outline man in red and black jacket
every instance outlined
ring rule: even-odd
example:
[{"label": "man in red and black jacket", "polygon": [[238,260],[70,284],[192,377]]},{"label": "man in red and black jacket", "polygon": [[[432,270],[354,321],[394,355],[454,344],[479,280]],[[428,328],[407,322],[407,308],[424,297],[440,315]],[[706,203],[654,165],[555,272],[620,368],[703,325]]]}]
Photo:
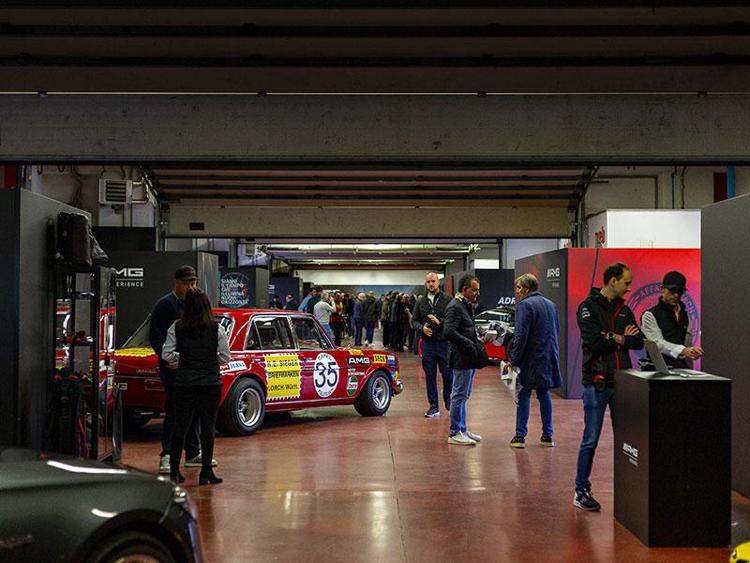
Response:
[{"label": "man in red and black jacket", "polygon": [[575,486],[574,505],[584,510],[600,510],[600,505],[591,494],[591,484],[589,480],[595,452],[603,424],[605,412],[609,405],[611,416],[614,393],[614,372],[618,369],[627,369],[632,367],[629,350],[644,348],[644,337],[637,324],[633,313],[625,303],[624,297],[630,290],[632,275],[627,265],[616,262],[605,269],[603,277],[604,287],[594,288],[578,308],[577,319],[581,334],[583,353],[583,400],[585,416],[585,427],[579,451]]}]

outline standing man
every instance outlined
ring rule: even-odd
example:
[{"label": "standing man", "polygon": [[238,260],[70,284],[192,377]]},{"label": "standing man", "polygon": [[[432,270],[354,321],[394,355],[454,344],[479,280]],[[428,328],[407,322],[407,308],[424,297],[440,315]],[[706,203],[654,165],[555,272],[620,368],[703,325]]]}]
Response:
[{"label": "standing man", "polygon": [[585,426],[579,451],[575,485],[574,506],[589,511],[600,510],[600,505],[591,494],[591,484],[589,479],[606,409],[610,407],[610,416],[613,417],[614,373],[616,369],[627,369],[631,367],[629,350],[642,349],[644,338],[636,323],[633,313],[625,303],[624,298],[629,291],[632,283],[632,275],[628,266],[622,263],[615,263],[606,268],[603,275],[604,288],[592,288],[590,294],[579,306],[577,316],[582,342],[583,356],[582,365],[583,398]]},{"label": "standing man", "polygon": [[[197,275],[193,266],[185,265],[176,270],[175,275],[174,290],[159,299],[151,312],[149,334],[149,342],[159,358],[158,363],[159,375],[165,391],[165,415],[162,428],[162,450],[160,456],[159,473],[169,474],[170,470],[170,452],[177,410],[175,385],[176,369],[170,369],[168,363],[162,359],[162,353],[169,329],[176,320],[182,317],[185,297],[190,290],[196,287],[197,281]],[[194,417],[187,434],[185,446],[186,460],[193,466],[201,466],[200,451],[199,427],[197,417]]]},{"label": "standing man", "polygon": [[298,307],[298,304],[294,298],[294,297],[291,293],[286,295],[286,303],[284,307],[285,310],[292,310],[296,311]]},{"label": "standing man", "polygon": [[374,333],[379,317],[378,301],[376,299],[374,291],[368,291],[363,311],[365,331],[365,347],[367,347],[373,343]]},{"label": "standing man", "polygon": [[365,293],[360,292],[354,302],[352,316],[355,340],[355,346],[362,346],[362,336],[364,324],[365,302]]},{"label": "standing man", "polygon": [[466,403],[471,394],[474,373],[476,368],[487,366],[487,356],[484,347],[477,338],[473,314],[473,305],[479,294],[480,285],[477,277],[467,274],[460,279],[458,287],[459,293],[446,307],[443,332],[444,336],[448,341],[450,350],[449,364],[453,372],[453,382],[450,413],[450,434],[447,443],[457,445],[475,445],[481,441],[481,436],[468,431],[466,423]]},{"label": "standing man", "polygon": [[321,299],[315,304],[313,314],[319,322],[328,336],[332,341],[336,340],[330,324],[332,315],[336,313],[336,308],[327,291],[323,291],[321,295]]},{"label": "standing man", "polygon": [[520,369],[518,381],[520,388],[518,395],[515,436],[510,443],[510,447],[523,448],[528,429],[529,410],[531,393],[535,389],[540,408],[543,430],[539,445],[550,447],[554,446],[553,438],[552,407],[549,389],[559,387],[562,383],[559,365],[559,348],[558,343],[559,317],[556,305],[538,291],[539,284],[536,276],[526,273],[517,278],[515,284],[516,307],[514,333],[510,351],[510,360],[505,369],[516,366]]},{"label": "standing man", "polygon": [[305,296],[299,306],[299,311],[303,312],[307,312],[307,307],[311,300],[317,296],[317,287],[312,287],[309,291],[307,296]]},{"label": "standing man", "polygon": [[661,288],[661,296],[657,305],[645,312],[642,317],[642,330],[645,336],[649,340],[655,341],[667,364],[671,368],[686,368],[691,367],[692,361],[700,358],[703,354],[702,348],[692,346],[693,336],[692,320],[688,317],[685,305],[680,299],[686,290],[686,277],[678,271],[671,271],[664,276]]},{"label": "standing man", "polygon": [[309,314],[314,314],[314,308],[317,303],[321,300],[321,295],[323,290],[322,287],[316,286],[313,291],[312,295],[305,308],[304,311]]},{"label": "standing man", "polygon": [[425,376],[428,408],[424,415],[427,419],[440,416],[438,400],[437,373],[438,365],[442,376],[443,386],[443,399],[446,410],[450,411],[451,393],[453,382],[452,370],[448,365],[448,358],[449,346],[444,334],[444,324],[445,314],[450,298],[440,290],[438,274],[430,271],[425,278],[425,285],[428,295],[416,302],[412,322],[412,326],[422,338],[422,365]]}]

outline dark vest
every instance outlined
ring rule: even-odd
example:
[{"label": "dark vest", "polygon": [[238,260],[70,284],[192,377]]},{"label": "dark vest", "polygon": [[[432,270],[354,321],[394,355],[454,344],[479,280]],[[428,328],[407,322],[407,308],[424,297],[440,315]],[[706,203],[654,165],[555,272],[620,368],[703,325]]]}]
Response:
[{"label": "dark vest", "polygon": [[[660,297],[658,304],[649,310],[654,316],[665,340],[671,343],[684,345],[688,329],[689,321],[684,304],[680,301],[680,317],[678,322],[672,307],[664,303]],[[683,368],[687,367],[687,362],[681,358],[673,358],[670,356],[664,355],[665,360],[670,367],[679,368]]]},{"label": "dark vest", "polygon": [[208,329],[201,331],[188,331],[181,327],[181,322],[175,324],[176,349],[179,354],[179,361],[175,383],[180,386],[221,385],[221,380],[217,355],[218,339],[218,323],[213,323]]}]

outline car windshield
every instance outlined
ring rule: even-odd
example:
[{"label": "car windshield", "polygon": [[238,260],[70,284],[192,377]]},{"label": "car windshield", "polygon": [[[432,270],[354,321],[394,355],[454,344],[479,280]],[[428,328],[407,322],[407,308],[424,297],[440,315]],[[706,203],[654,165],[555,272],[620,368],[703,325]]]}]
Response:
[{"label": "car windshield", "polygon": [[[140,348],[150,347],[149,335],[150,321],[151,316],[149,315],[126,341],[122,347],[123,349]],[[234,319],[229,315],[216,315],[215,317],[221,326],[226,330],[228,339],[230,339],[234,325]]]}]

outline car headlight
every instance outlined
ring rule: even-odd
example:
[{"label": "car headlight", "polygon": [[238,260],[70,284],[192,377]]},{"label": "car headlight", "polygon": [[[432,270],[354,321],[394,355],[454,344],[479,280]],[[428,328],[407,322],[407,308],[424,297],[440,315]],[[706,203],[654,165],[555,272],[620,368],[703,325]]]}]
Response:
[{"label": "car headlight", "polygon": [[197,520],[198,515],[197,506],[186,490],[179,486],[175,486],[173,490],[173,502],[179,506],[193,518],[191,519]]}]

